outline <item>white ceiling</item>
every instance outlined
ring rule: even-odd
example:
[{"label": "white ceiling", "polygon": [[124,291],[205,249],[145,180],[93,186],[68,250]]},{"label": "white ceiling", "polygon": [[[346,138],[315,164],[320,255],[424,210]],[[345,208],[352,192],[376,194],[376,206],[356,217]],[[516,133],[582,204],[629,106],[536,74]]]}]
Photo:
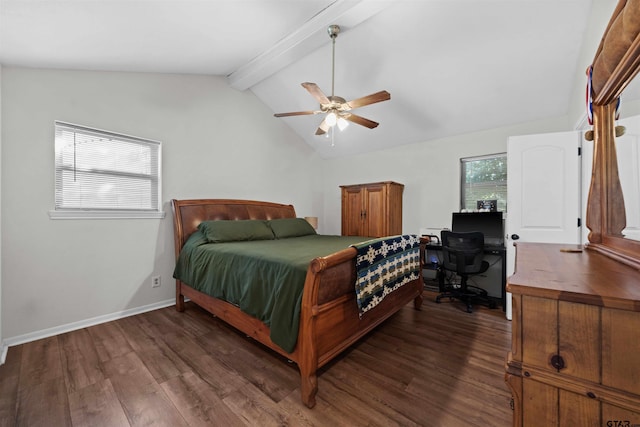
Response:
[{"label": "white ceiling", "polygon": [[350,100],[385,89],[391,93],[391,100],[357,109],[356,113],[381,123],[375,130],[353,124],[335,135],[334,146],[328,138],[313,135],[322,118],[316,115],[274,119],[283,121],[324,157],[337,157],[567,114],[576,71],[587,67],[577,63],[591,7],[590,0],[173,0],[0,0],[0,63],[19,66],[70,69],[228,75],[228,83],[239,90],[251,89],[274,113],[318,109],[316,101],[299,83],[315,81],[326,94],[331,95],[331,43],[326,31],[328,24],[340,24],[342,31],[336,41],[335,94]]}]

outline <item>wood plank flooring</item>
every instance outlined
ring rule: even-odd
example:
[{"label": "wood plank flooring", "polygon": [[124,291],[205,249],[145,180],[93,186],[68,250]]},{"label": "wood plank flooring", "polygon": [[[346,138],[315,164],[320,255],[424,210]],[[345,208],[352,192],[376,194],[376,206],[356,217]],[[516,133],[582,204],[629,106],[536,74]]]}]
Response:
[{"label": "wood plank flooring", "polygon": [[500,309],[490,310],[479,306],[469,315],[458,302],[434,304],[434,294],[425,291],[425,302],[420,312],[409,305],[320,371],[316,408],[308,409],[300,401],[298,368],[192,304],[181,314],[171,307],[9,348],[5,365],[0,366],[0,426],[408,426],[511,426],[510,395],[504,383],[504,360],[510,346],[511,326]]}]

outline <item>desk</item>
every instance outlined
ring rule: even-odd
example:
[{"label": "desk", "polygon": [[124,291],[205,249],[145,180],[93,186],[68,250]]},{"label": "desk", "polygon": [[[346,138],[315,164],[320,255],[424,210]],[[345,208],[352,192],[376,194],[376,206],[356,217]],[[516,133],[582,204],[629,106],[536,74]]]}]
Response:
[{"label": "desk", "polygon": [[[506,247],[500,246],[484,245],[484,255],[493,255],[499,257],[499,262],[494,263],[488,271],[495,267],[499,269],[500,281],[500,290],[503,312],[506,308]],[[438,264],[434,263],[426,257],[427,251],[442,252],[442,246],[439,242],[435,243],[430,242],[427,238],[421,237],[420,242],[420,256],[422,269],[435,270],[439,271],[442,256],[438,254]],[[444,282],[444,274],[438,273],[436,276],[438,280],[440,291],[443,292]]]}]

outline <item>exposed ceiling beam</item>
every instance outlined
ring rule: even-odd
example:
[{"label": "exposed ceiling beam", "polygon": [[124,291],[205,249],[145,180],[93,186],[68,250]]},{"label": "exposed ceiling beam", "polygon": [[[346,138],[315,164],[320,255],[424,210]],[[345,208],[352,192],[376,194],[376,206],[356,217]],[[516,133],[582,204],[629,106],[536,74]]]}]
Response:
[{"label": "exposed ceiling beam", "polygon": [[274,46],[240,67],[226,77],[233,88],[240,90],[246,90],[279,70],[300,59],[329,41],[327,30],[328,26],[334,24],[340,25],[343,32],[353,28],[392,4],[392,1],[370,0],[337,0],[331,4],[296,30],[282,39]]}]

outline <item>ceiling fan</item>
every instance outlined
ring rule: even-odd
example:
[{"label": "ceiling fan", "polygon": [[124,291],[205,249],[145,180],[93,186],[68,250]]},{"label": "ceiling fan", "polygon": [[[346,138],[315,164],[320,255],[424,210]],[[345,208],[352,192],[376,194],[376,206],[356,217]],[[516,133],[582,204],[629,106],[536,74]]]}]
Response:
[{"label": "ceiling fan", "polygon": [[335,61],[335,41],[340,31],[339,25],[330,25],[327,30],[329,35],[332,40],[332,81],[331,96],[327,97],[315,83],[306,82],[301,84],[320,104],[320,110],[303,111],[273,114],[276,117],[283,117],[303,115],[312,115],[326,113],[324,118],[315,132],[316,135],[322,135],[327,133],[332,128],[337,125],[341,131],[348,125],[348,121],[364,126],[371,129],[377,127],[379,123],[352,113],[351,110],[375,103],[385,101],[390,99],[390,93],[384,90],[353,100],[347,102],[344,98],[334,95]]}]

